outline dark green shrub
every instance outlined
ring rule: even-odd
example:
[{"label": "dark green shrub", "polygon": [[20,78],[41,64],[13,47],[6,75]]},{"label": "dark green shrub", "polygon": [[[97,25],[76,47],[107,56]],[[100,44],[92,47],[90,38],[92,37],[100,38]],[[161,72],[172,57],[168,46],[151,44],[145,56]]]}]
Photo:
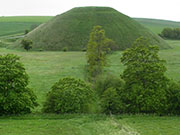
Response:
[{"label": "dark green shrub", "polygon": [[122,87],[124,84],[124,83],[120,77],[117,77],[109,74],[105,76],[99,76],[96,80],[95,85],[94,83],[94,88],[97,93],[100,97],[103,95],[104,91],[108,89],[109,88],[116,88],[114,89]]},{"label": "dark green shrub", "polygon": [[26,72],[24,67],[19,61],[20,58],[18,56],[11,54],[10,54],[3,56],[4,55],[0,55],[0,115],[15,114],[19,114],[30,113],[32,108],[34,108],[36,105],[37,107],[36,97],[32,90],[31,89],[27,87],[28,83],[28,76]]},{"label": "dark green shrub", "polygon": [[162,38],[173,39],[179,40],[180,38],[180,28],[164,28],[160,34],[159,34]]},{"label": "dark green shrub", "polygon": [[64,47],[62,50],[63,52],[67,52],[68,51],[68,47]]},{"label": "dark green shrub", "polygon": [[87,50],[87,48],[83,48],[82,51],[82,52],[86,52]]},{"label": "dark green shrub", "polygon": [[147,113],[160,114],[164,114],[166,111],[167,107],[167,103],[166,94],[164,89],[156,89],[144,88],[140,85],[136,84],[134,84],[130,86],[125,85],[122,95],[122,101],[125,105],[125,112],[128,113]]},{"label": "dark green shrub", "polygon": [[103,113],[110,114],[114,114],[123,113],[124,111],[124,107],[125,107],[122,102],[121,97],[121,91],[120,89],[116,89],[111,87],[107,89],[106,89],[103,94],[101,98],[101,108]]},{"label": "dark green shrub", "polygon": [[96,81],[94,87],[94,88],[96,92],[99,97],[101,109],[101,112],[108,114],[113,114],[122,113],[124,109],[122,103],[121,94],[123,89],[124,83],[120,78],[112,75],[107,75],[105,76],[99,76]]},{"label": "dark green shrub", "polygon": [[29,30],[26,29],[24,33],[25,35],[29,33]]},{"label": "dark green shrub", "polygon": [[174,83],[176,82],[171,81],[168,86],[166,93],[167,99],[168,103],[167,101],[168,108],[167,113],[172,114],[180,114],[180,84],[178,83]]},{"label": "dark green shrub", "polygon": [[23,48],[27,51],[30,51],[28,50],[32,49],[32,44],[33,44],[32,40],[25,39],[24,38],[21,42]]},{"label": "dark green shrub", "polygon": [[47,94],[47,98],[43,109],[44,112],[61,113],[86,113],[89,111],[91,103],[92,103],[94,96],[92,89],[83,81],[72,78],[67,78],[69,77],[61,79],[52,86],[51,91]]}]

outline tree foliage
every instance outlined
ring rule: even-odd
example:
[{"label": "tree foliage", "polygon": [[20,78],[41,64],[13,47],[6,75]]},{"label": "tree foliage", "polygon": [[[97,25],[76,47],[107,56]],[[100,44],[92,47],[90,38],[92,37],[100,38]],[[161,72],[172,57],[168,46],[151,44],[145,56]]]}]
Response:
[{"label": "tree foliage", "polygon": [[23,48],[27,51],[30,51],[28,50],[32,49],[32,44],[33,44],[32,40],[25,39],[24,38],[21,42]]},{"label": "tree foliage", "polygon": [[158,55],[159,50],[157,46],[154,46],[150,45],[148,40],[142,37],[139,37],[134,43],[132,47],[123,52],[122,58],[121,59],[122,63],[126,66],[126,68],[123,73],[122,76],[125,82],[125,86],[126,94],[123,96],[128,109],[127,111],[137,113],[141,112],[148,113],[160,113],[165,111],[166,107],[167,100],[166,99],[166,95],[167,83],[169,82],[168,78],[164,75],[166,68],[164,65],[165,61],[160,59]]},{"label": "tree foliage", "polygon": [[101,26],[95,26],[90,34],[90,38],[88,43],[87,52],[88,66],[88,70],[90,77],[94,78],[103,72],[103,69],[106,64],[107,64],[106,57],[107,53],[111,50],[110,47],[113,43],[113,41],[112,40],[105,37],[105,32],[102,28]]},{"label": "tree foliage", "polygon": [[180,38],[180,28],[164,28],[162,32],[160,33],[162,34],[159,34],[161,37],[169,39],[174,39],[179,40]]},{"label": "tree foliage", "polygon": [[28,76],[26,72],[24,67],[19,61],[20,58],[17,56],[12,54],[8,54],[6,55],[0,55],[0,115],[13,114],[17,114],[28,113],[32,111],[30,110],[36,106],[37,106],[36,97],[32,90],[31,89],[27,87],[28,83]]},{"label": "tree foliage", "polygon": [[93,90],[83,81],[76,79],[67,77],[62,79],[61,79],[52,86],[51,90],[47,95],[47,97],[46,102],[45,102],[43,111],[45,112],[60,113],[84,113],[88,112],[94,97],[93,92]]}]

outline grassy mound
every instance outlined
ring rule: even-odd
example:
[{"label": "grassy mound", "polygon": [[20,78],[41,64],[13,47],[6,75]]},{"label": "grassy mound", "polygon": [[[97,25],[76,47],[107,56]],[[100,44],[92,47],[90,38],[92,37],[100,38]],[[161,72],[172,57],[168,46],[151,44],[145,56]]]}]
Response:
[{"label": "grassy mound", "polygon": [[105,29],[107,37],[113,39],[116,43],[118,47],[118,50],[122,50],[128,48],[135,40],[137,38],[141,36],[147,37],[151,40],[152,44],[156,44],[160,46],[160,48],[168,48],[167,43],[159,37],[151,32],[146,28],[129,17],[111,8],[107,7],[80,7],[78,8],[74,8],[60,15],[58,15],[28,34],[26,38],[32,39],[34,43],[33,49],[53,50],[57,50],[55,51],[61,50],[65,47],[72,51],[81,50],[86,47],[89,38],[89,34],[92,29],[94,25],[101,25]]}]

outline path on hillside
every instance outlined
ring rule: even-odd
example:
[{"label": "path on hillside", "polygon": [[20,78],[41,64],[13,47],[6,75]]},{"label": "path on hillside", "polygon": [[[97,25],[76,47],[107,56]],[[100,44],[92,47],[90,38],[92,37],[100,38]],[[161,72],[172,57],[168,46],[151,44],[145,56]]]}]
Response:
[{"label": "path on hillside", "polygon": [[15,36],[6,36],[0,37],[0,39],[11,39],[22,38],[26,36],[24,35],[19,35]]}]

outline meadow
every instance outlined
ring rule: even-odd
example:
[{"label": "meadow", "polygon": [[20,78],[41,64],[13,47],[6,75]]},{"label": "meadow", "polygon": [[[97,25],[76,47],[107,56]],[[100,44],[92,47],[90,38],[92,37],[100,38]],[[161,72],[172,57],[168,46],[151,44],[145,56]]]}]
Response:
[{"label": "meadow", "polygon": [[[39,107],[33,110],[33,114],[20,116],[12,116],[0,117],[0,135],[27,135],[31,134],[36,135],[47,135],[51,134],[62,135],[67,135],[71,134],[76,135],[116,135],[121,134],[125,135],[127,134],[156,135],[162,134],[165,135],[178,135],[180,130],[180,118],[177,116],[163,116],[141,115],[126,115],[108,116],[97,114],[72,114],[64,115],[46,114],[42,114],[41,111],[42,105],[45,99],[46,94],[50,89],[53,84],[61,78],[66,76],[70,76],[86,80],[85,72],[86,58],[85,52],[53,52],[49,51],[41,52],[35,52],[33,51],[27,52],[20,50],[12,50],[4,48],[0,48],[0,54],[14,53],[21,57],[21,60],[25,67],[30,78],[30,83],[29,87],[33,88],[34,91],[38,98]],[[170,78],[176,81],[180,81],[180,76],[178,75],[180,70],[180,41],[174,41],[170,40],[166,41],[171,45],[171,49],[163,50],[160,51],[159,54],[161,58],[167,61],[166,65],[168,70],[166,74]],[[118,51],[111,54],[113,55],[108,56],[109,64],[106,68],[106,72],[111,73],[118,76],[123,72],[124,66],[121,64],[120,59],[122,52]]]}]

